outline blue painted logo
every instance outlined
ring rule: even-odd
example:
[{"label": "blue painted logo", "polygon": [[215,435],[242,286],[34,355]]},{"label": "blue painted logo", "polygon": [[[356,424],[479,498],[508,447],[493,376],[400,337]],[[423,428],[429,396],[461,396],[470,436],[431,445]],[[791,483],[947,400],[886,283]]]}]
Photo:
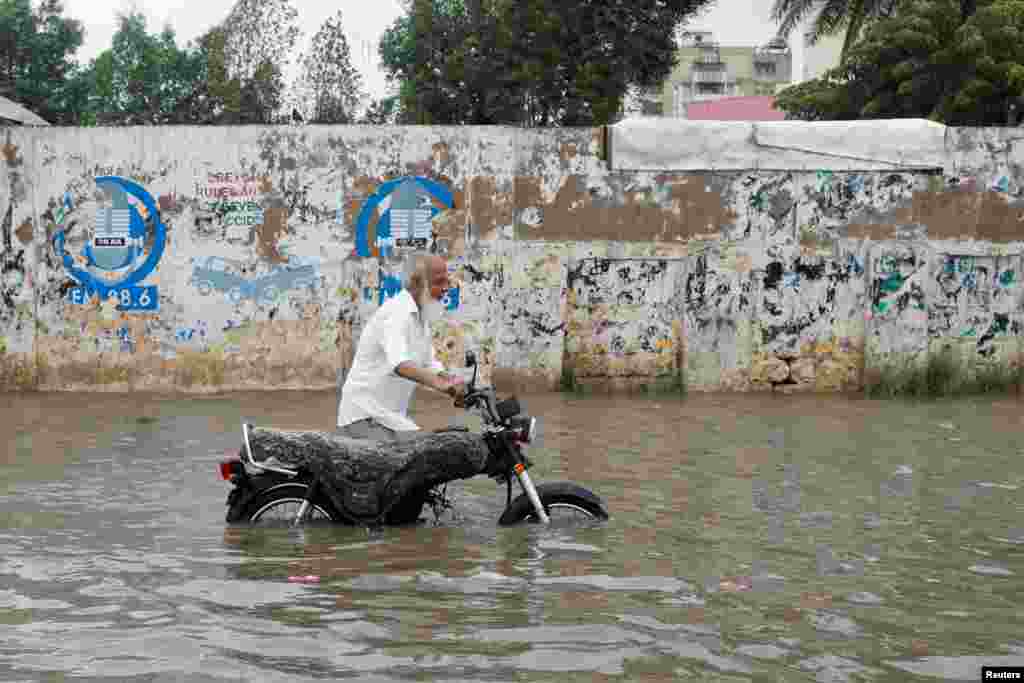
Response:
[{"label": "blue painted logo", "polygon": [[[157,286],[145,286],[141,284],[156,268],[166,246],[166,228],[161,221],[158,206],[149,193],[136,183],[120,177],[104,176],[96,179],[96,185],[105,193],[105,198],[96,209],[92,224],[93,228],[79,254],[80,264],[66,248],[70,225],[66,225],[69,214],[73,211],[70,195],[66,193],[56,215],[57,230],[52,239],[54,251],[61,259],[66,271],[80,285],[69,290],[69,300],[76,304],[88,304],[95,295],[101,300],[114,299],[118,310],[157,310],[159,300]],[[146,254],[147,234],[152,234],[152,244]]]},{"label": "blue painted logo", "polygon": [[[440,183],[421,176],[406,176],[383,183],[374,194],[364,202],[356,222],[356,254],[366,258],[372,255],[372,246],[376,246],[383,257],[394,249],[427,249],[432,235],[432,219],[444,210],[453,208],[453,196],[449,189]],[[376,245],[369,244],[369,226],[376,216]],[[443,205],[444,209],[437,206],[434,200]]]}]

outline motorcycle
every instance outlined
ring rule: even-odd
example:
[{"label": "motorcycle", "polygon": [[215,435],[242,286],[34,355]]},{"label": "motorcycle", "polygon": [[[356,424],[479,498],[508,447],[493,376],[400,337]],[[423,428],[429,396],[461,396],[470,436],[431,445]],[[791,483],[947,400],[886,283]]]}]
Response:
[{"label": "motorcycle", "polygon": [[[524,415],[515,396],[498,401],[493,388],[476,386],[478,367],[473,353],[466,353],[466,365],[474,369],[464,397],[455,404],[468,411],[477,411],[483,421],[481,459],[470,466],[439,467],[441,474],[430,479],[430,486],[409,488],[383,512],[366,501],[388,488],[404,465],[374,455],[387,452],[394,444],[345,438],[343,442],[314,434],[310,441],[335,454],[344,448],[347,455],[358,460],[360,451],[352,446],[353,442],[377,449],[362,457],[368,463],[377,463],[371,477],[358,483],[328,479],[324,468],[301,463],[290,465],[274,462],[274,456],[257,459],[253,446],[254,425],[242,422],[242,444],[237,455],[231,455],[219,463],[220,478],[233,484],[227,500],[227,523],[263,524],[276,521],[296,526],[309,522],[325,522],[366,526],[411,524],[419,521],[424,505],[430,505],[438,519],[441,510],[453,507],[446,495],[448,481],[484,474],[507,486],[505,508],[497,523],[505,526],[526,522],[550,524],[555,514],[561,523],[563,514],[580,521],[606,520],[610,517],[604,501],[593,492],[568,480],[535,485],[528,472],[532,464],[525,452],[538,442],[540,421],[535,417]],[[429,440],[443,433],[469,432],[464,426],[417,434],[406,442]],[[518,480],[522,493],[512,500],[512,477]],[[301,433],[293,439],[302,451]]]}]

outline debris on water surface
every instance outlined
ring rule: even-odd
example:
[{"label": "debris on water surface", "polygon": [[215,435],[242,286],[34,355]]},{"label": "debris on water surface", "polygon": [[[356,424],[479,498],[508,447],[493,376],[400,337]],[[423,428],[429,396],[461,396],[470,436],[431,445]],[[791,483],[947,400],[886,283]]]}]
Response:
[{"label": "debris on water surface", "polygon": [[320,581],[320,577],[315,575],[308,575],[304,576],[289,576],[287,581],[294,583],[317,583]]},{"label": "debris on water surface", "polygon": [[974,573],[992,576],[1013,576],[1013,572],[1005,568],[993,565],[988,565],[977,564],[970,566],[968,570]]}]

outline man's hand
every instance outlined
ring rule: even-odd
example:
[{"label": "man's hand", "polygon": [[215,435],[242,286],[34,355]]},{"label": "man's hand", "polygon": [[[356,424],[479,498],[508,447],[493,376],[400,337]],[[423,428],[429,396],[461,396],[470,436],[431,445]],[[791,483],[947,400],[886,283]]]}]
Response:
[{"label": "man's hand", "polygon": [[445,373],[436,373],[430,370],[418,367],[408,361],[399,365],[395,371],[398,375],[421,384],[456,399],[456,406],[466,392],[464,380],[458,377],[451,376]]},{"label": "man's hand", "polygon": [[456,407],[462,407],[460,404],[466,393],[466,387],[463,379],[444,374],[440,376],[444,386],[444,391],[450,396],[455,399],[455,403]]}]

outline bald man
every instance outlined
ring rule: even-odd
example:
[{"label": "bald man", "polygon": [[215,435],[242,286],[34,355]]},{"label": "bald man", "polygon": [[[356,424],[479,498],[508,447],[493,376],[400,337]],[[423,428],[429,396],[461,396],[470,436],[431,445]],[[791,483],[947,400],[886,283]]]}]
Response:
[{"label": "bald man", "polygon": [[447,264],[439,255],[414,257],[407,273],[402,291],[381,305],[368,321],[359,339],[353,363],[342,389],[337,422],[340,433],[349,437],[379,440],[393,440],[420,428],[408,416],[409,402],[417,384],[459,399],[465,391],[462,382],[449,376],[436,358],[431,338],[431,324],[442,317],[444,310],[441,301],[449,286]]}]

